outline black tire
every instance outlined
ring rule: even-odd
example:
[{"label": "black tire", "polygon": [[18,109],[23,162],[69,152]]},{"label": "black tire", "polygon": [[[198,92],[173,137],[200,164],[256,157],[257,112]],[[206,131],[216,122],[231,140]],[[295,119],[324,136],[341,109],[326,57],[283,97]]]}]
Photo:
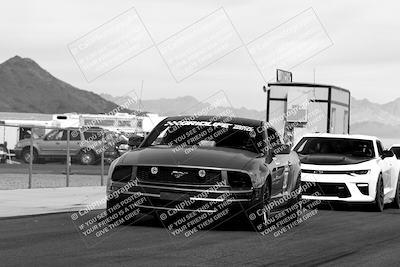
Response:
[{"label": "black tire", "polygon": [[[0,151],[5,152],[3,153],[8,153],[8,152],[7,148],[3,145],[0,145]],[[4,155],[2,156],[0,156],[0,163],[6,163],[6,157],[8,156]]]},{"label": "black tire", "polygon": [[397,184],[396,191],[393,203],[393,207],[397,209],[400,209],[400,173],[398,179]]},{"label": "black tire", "polygon": [[[106,210],[107,218],[109,219],[113,218],[110,222],[109,220],[109,224],[111,224],[118,220],[118,212],[119,208],[116,205],[119,203],[113,199],[109,200],[107,200],[106,205]],[[116,218],[113,217],[116,216]]]},{"label": "black tire", "polygon": [[296,195],[296,196],[291,202],[289,208],[289,212],[288,216],[292,216],[294,217],[292,221],[291,222],[297,221],[301,216],[302,210],[303,210],[302,199],[302,193],[301,182],[301,177],[299,177],[296,183],[295,189]]},{"label": "black tire", "polygon": [[[6,147],[4,145],[0,144],[0,152],[7,153],[8,153],[8,151]],[[1,157],[0,155],[0,163],[6,163],[6,159],[7,157],[6,155],[2,155]]]},{"label": "black tire", "polygon": [[262,194],[261,192],[262,197],[260,198],[258,203],[257,203],[247,211],[247,219],[248,217],[250,223],[254,228],[256,231],[261,232],[268,228],[268,226],[269,220],[268,222],[270,212],[268,209],[268,205],[270,202],[271,197],[270,190],[270,185],[268,180],[267,180],[262,188]]},{"label": "black tire", "polygon": [[96,160],[95,154],[90,150],[88,151],[82,150],[79,155],[79,160],[81,165],[91,165],[95,164]]},{"label": "black tire", "polygon": [[[30,147],[25,147],[22,151],[21,156],[24,162],[29,164],[30,162]],[[38,154],[35,148],[33,150],[33,157],[32,161],[33,163],[37,163],[38,161]]]},{"label": "black tire", "polygon": [[[130,214],[128,219],[125,219],[127,214],[126,214],[119,215],[119,211],[124,211],[125,214],[126,207],[125,208],[117,205],[120,201],[113,199],[111,199],[107,201],[106,206],[106,213],[108,218],[112,218],[112,220],[108,223],[111,224],[121,219],[123,219],[121,225],[130,225],[134,223],[137,219],[137,217],[139,216]],[[130,210],[130,208],[129,207],[130,212],[134,212]]]},{"label": "black tire", "polygon": [[382,176],[381,174],[378,179],[376,190],[376,195],[375,200],[373,204],[373,210],[377,212],[382,212],[384,208],[384,186]]}]

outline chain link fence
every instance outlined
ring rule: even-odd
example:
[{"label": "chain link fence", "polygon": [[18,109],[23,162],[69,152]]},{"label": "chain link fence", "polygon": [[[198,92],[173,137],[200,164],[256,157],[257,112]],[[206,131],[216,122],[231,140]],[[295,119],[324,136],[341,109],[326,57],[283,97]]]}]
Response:
[{"label": "chain link fence", "polygon": [[128,133],[112,131],[97,127],[83,128],[67,128],[12,125],[2,124],[0,128],[0,189],[11,189],[82,186],[104,186],[109,164],[128,150],[128,138],[134,136],[142,137],[144,133]]}]

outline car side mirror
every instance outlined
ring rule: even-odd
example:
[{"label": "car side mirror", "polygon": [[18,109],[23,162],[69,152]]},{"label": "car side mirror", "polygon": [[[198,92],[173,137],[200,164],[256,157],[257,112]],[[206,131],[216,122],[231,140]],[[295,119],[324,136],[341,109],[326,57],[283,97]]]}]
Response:
[{"label": "car side mirror", "polygon": [[145,137],[137,136],[133,136],[129,138],[128,142],[128,146],[131,148],[135,148],[137,147],[143,142],[144,138]]},{"label": "car side mirror", "polygon": [[273,161],[274,156],[275,158],[275,154],[273,150],[274,149],[268,149],[263,155],[265,157],[265,161],[268,165],[269,164]]},{"label": "car side mirror", "polygon": [[384,159],[389,157],[393,157],[394,155],[394,153],[390,150],[384,150],[382,155],[382,159]]}]

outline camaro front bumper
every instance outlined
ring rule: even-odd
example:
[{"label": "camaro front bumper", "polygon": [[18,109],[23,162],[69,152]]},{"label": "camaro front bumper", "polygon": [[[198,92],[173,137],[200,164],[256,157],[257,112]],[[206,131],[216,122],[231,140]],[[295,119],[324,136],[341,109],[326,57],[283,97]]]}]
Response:
[{"label": "camaro front bumper", "polygon": [[301,182],[302,180],[303,199],[308,199],[326,201],[332,201],[362,203],[370,203],[375,200],[377,179],[378,175],[371,174],[361,175],[335,174],[322,174],[302,173]]}]

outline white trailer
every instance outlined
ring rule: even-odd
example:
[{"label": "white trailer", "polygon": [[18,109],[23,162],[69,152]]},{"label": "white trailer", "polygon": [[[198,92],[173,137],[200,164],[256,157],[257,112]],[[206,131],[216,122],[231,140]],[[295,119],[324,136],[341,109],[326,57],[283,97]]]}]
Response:
[{"label": "white trailer", "polygon": [[323,133],[348,134],[350,131],[350,99],[351,101],[350,91],[336,86],[329,85],[304,83],[283,82],[269,83],[268,86],[263,88],[267,95],[266,120],[281,133],[286,142],[294,144],[305,134],[318,132]]},{"label": "white trailer", "polygon": [[86,114],[68,113],[63,114],[53,114],[53,121],[57,122],[61,128],[76,127],[101,127],[101,128],[116,132],[122,132],[129,133],[142,132],[141,125],[141,118],[135,115],[130,114],[126,113],[104,114]]}]

